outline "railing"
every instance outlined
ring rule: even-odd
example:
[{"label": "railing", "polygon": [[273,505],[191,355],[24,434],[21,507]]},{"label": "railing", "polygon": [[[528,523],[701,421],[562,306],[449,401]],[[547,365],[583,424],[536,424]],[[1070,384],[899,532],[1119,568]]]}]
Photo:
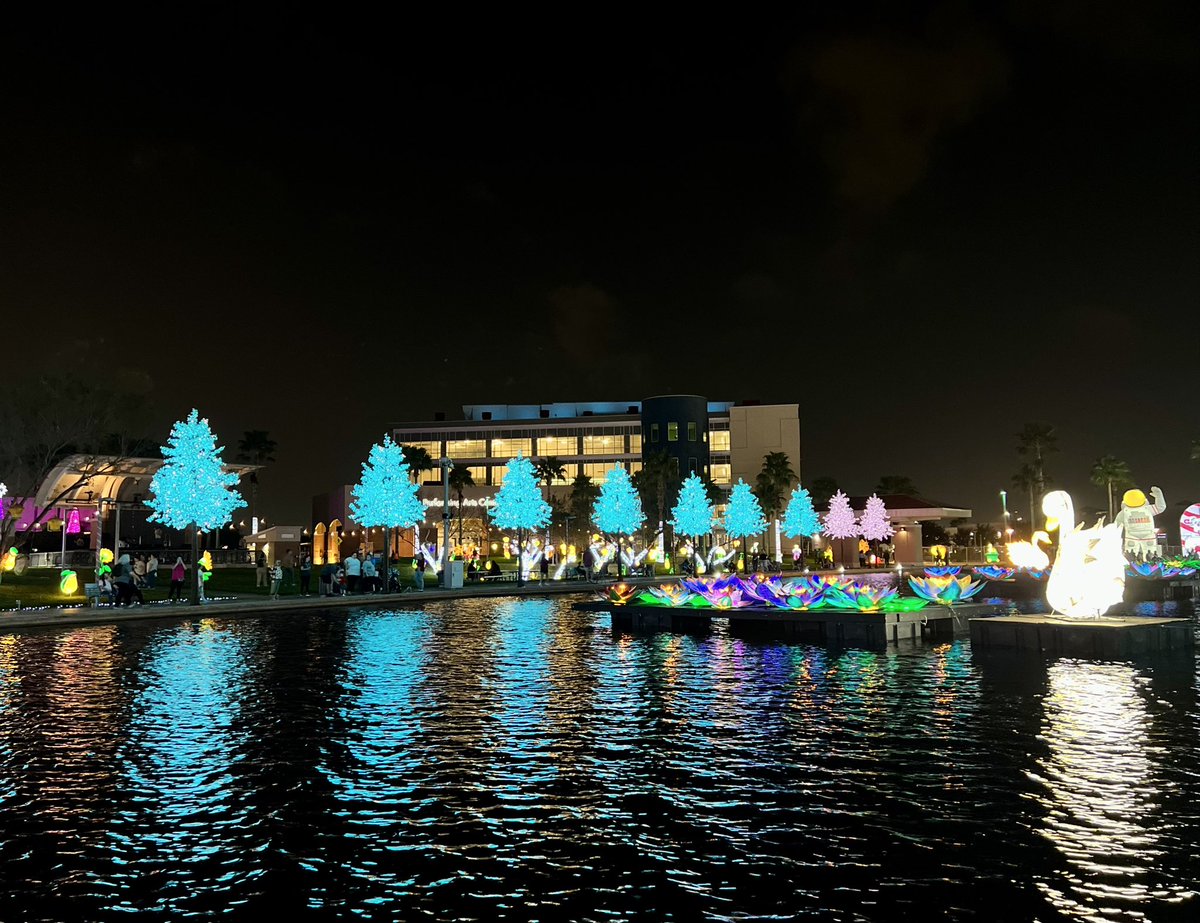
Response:
[{"label": "railing", "polygon": [[[128,553],[132,558],[140,555],[148,557],[153,551],[159,561],[160,568],[169,568],[178,556],[182,556],[186,562],[192,562],[192,549],[188,548],[131,548],[127,546],[122,549],[122,553]],[[254,565],[252,552],[246,549],[211,549],[214,566],[236,567],[241,566],[249,567]],[[66,567],[76,570],[95,567],[96,551],[92,549],[76,549],[66,551]],[[29,555],[29,568],[63,568],[62,552],[34,552]]]}]

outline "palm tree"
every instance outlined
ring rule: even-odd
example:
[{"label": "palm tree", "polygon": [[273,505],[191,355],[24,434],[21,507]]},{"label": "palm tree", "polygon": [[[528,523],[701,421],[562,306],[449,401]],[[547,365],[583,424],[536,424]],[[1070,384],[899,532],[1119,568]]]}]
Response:
[{"label": "palm tree", "polygon": [[789,456],[783,452],[771,452],[764,456],[762,467],[756,478],[755,491],[765,512],[768,521],[777,519],[784,502],[792,487],[798,480],[798,474],[791,468]]},{"label": "palm tree", "polygon": [[810,495],[815,506],[827,505],[831,498],[839,489],[839,485],[835,478],[824,476],[814,480],[810,487]]},{"label": "palm tree", "polygon": [[450,488],[455,494],[459,504],[458,511],[458,544],[462,546],[463,532],[464,488],[475,486],[469,467],[460,463],[455,463],[447,475]]},{"label": "palm tree", "polygon": [[568,505],[570,515],[584,525],[585,535],[587,529],[586,524],[590,522],[593,506],[600,493],[600,489],[587,474],[579,474],[573,482]]},{"label": "palm tree", "polygon": [[[567,469],[557,457],[549,456],[534,462],[534,468],[539,480],[543,481],[545,488],[545,494],[548,504],[550,499],[550,489],[554,481],[565,479]],[[550,541],[550,524],[548,522],[546,535],[547,545]]]},{"label": "palm tree", "polygon": [[1128,464],[1112,455],[1106,455],[1096,460],[1091,471],[1091,482],[1097,486],[1105,487],[1107,491],[1108,509],[1108,521],[1112,521],[1114,517],[1114,490],[1133,484]]},{"label": "palm tree", "polygon": [[[1046,455],[1057,451],[1057,437],[1054,427],[1046,423],[1035,422],[1026,424],[1016,436],[1018,441],[1017,451],[1020,456],[1032,456],[1032,466],[1035,482],[1036,498],[1040,499],[1045,493],[1047,479],[1044,469],[1044,460]],[[1036,527],[1031,518],[1031,529]]]},{"label": "palm tree", "polygon": [[880,495],[903,495],[915,497],[919,496],[919,491],[910,477],[901,475],[881,475],[874,491]]},{"label": "palm tree", "polygon": [[1035,510],[1038,482],[1036,469],[1032,464],[1026,463],[1012,476],[1012,482],[1014,486],[1028,493],[1030,508],[1030,526],[1031,534],[1036,528]]},{"label": "palm tree", "polygon": [[667,506],[671,494],[678,486],[679,472],[676,460],[666,452],[659,451],[644,455],[643,467],[633,475],[632,480],[641,498],[644,510],[657,510],[657,521],[665,530]]},{"label": "palm tree", "polygon": [[437,466],[434,460],[427,450],[422,446],[402,445],[401,450],[405,461],[409,466],[410,474],[416,482],[420,482],[420,475],[426,472],[431,471]]},{"label": "palm tree", "polygon": [[[277,449],[277,442],[269,437],[269,432],[262,430],[244,431],[243,437],[239,442],[236,460],[241,463],[255,464],[261,466],[275,461],[274,453]],[[258,482],[257,472],[252,472],[250,476],[251,492],[251,513],[252,521],[256,516],[256,505]]]}]

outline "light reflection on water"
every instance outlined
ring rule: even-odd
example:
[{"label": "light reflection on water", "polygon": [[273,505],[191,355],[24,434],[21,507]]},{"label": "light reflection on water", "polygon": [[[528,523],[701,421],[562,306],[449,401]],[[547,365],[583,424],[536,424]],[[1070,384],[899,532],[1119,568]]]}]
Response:
[{"label": "light reflection on water", "polygon": [[231,905],[254,919],[270,912],[294,918],[656,919],[780,918],[819,913],[834,919],[960,918],[1003,919],[1191,919],[1196,910],[1200,735],[1195,664],[975,662],[965,641],[879,652],[829,649],[728,635],[612,634],[604,617],[574,613],[566,601],[530,599],[427,605],[423,611],[313,614],[290,619],[141,624],[0,636],[0,903],[14,918],[103,919],[137,910],[151,919],[210,919]]}]

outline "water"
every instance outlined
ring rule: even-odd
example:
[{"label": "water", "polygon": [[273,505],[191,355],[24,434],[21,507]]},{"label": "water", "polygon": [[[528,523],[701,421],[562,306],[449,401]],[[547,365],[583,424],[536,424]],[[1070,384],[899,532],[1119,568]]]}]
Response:
[{"label": "water", "polygon": [[612,635],[605,617],[571,612],[565,600],[433,603],[423,611],[327,613],[284,618],[154,623],[0,635],[0,920],[14,920],[237,919],[539,920],[1191,920],[1200,912],[1200,700],[1193,656],[1148,664],[972,660],[968,642],[879,653],[737,639],[718,626],[710,636]]}]

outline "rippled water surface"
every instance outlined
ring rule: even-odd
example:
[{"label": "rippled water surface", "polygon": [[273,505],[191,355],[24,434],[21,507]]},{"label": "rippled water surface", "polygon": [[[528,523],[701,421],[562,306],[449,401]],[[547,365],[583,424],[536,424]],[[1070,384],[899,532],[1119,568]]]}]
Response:
[{"label": "rippled water surface", "polygon": [[1140,664],[973,660],[967,641],[874,653],[736,638],[719,626],[708,635],[613,635],[605,616],[572,612],[564,599],[429,604],[424,611],[324,613],[284,618],[151,623],[0,635],[0,919],[216,919],[345,919],[740,920],[813,919],[1193,920],[1200,917],[1200,725],[1196,662],[1192,655]]}]

